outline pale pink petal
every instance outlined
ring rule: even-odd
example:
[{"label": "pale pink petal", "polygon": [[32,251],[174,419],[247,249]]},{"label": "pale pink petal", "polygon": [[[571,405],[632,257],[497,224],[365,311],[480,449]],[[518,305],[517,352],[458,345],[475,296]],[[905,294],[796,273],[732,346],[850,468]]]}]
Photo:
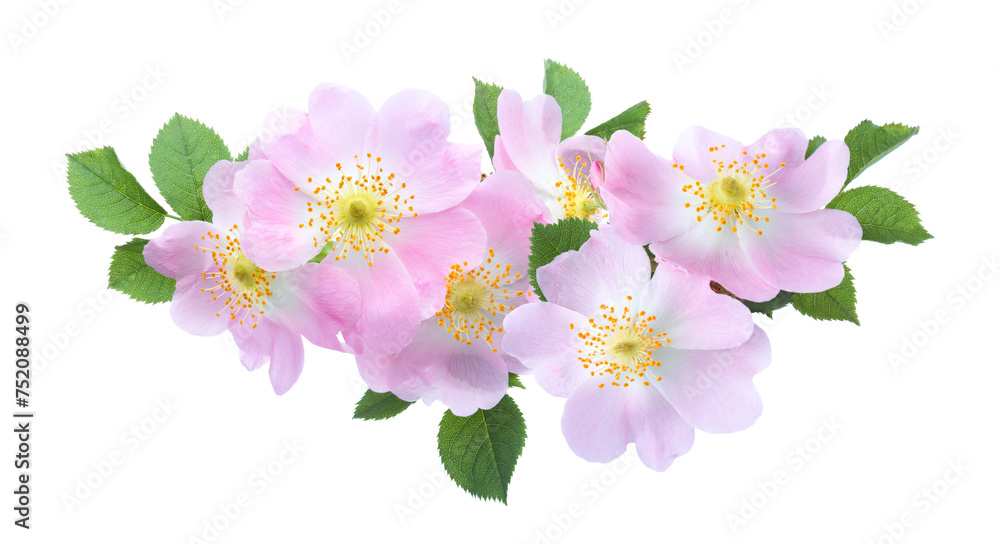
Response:
[{"label": "pale pink petal", "polygon": [[664,472],[677,457],[688,452],[694,443],[694,427],[680,416],[665,398],[652,387],[630,387],[629,417],[637,455],[644,464],[651,469]]},{"label": "pale pink petal", "polygon": [[445,143],[436,147],[419,147],[403,160],[386,159],[383,164],[384,175],[395,174],[393,185],[408,201],[408,206],[412,205],[414,211],[421,214],[442,211],[461,203],[478,184],[481,178],[482,148],[476,145],[453,143]]},{"label": "pale pink petal", "polygon": [[495,171],[499,172],[506,170],[516,170],[516,165],[515,165],[507,152],[501,135],[497,134],[494,141],[494,152],[492,161]]},{"label": "pale pink petal", "polygon": [[257,160],[267,160],[266,153],[263,151],[260,137],[259,137],[250,143],[248,147],[249,149],[246,161]]},{"label": "pale pink petal", "polygon": [[555,153],[560,142],[562,126],[562,116],[560,107],[553,97],[543,94],[525,102],[515,90],[504,89],[499,96],[497,108],[499,128],[507,154],[518,170],[527,176],[538,189],[551,194],[556,195],[555,183],[558,179],[558,169]]},{"label": "pale pink petal", "polygon": [[636,443],[637,454],[647,467],[660,471],[666,470],[675,458],[689,451],[694,439],[694,428],[680,417],[658,391],[651,387],[611,387],[599,388],[594,384],[583,384],[567,400],[562,419],[562,430],[570,448],[583,459],[594,462],[609,462],[623,454],[628,443]]},{"label": "pale pink petal", "polygon": [[248,371],[253,371],[267,364],[270,358],[276,326],[268,319],[261,319],[256,322],[256,328],[245,322],[242,326],[236,321],[230,322],[229,329],[233,336],[234,341],[239,349],[241,362]]},{"label": "pale pink petal", "polygon": [[770,224],[762,236],[746,236],[743,245],[755,270],[767,282],[787,291],[803,293],[820,292],[836,286],[842,281],[844,273],[842,263],[860,245],[862,230],[856,218],[848,212],[824,209],[800,214],[773,212],[769,214]]},{"label": "pale pink petal", "polygon": [[486,251],[486,233],[481,223],[471,211],[457,207],[441,212],[421,215],[414,218],[403,218],[397,224],[400,231],[398,235],[385,234],[384,238],[391,254],[395,254],[406,268],[413,283],[421,293],[420,307],[424,318],[444,305],[445,281],[451,266],[465,262],[478,265]]},{"label": "pale pink petal", "polygon": [[277,311],[287,317],[294,328],[313,344],[330,349],[343,350],[343,346],[337,337],[337,333],[353,326],[359,317],[362,302],[356,281],[341,268],[330,264],[309,263],[283,274],[283,279],[289,287],[279,292],[286,295],[282,300],[276,301]]},{"label": "pale pink petal", "polygon": [[207,282],[199,275],[189,275],[180,278],[177,282],[170,308],[171,317],[177,326],[190,334],[201,336],[214,336],[227,329],[230,319],[229,310],[224,304],[225,293],[220,294],[217,300],[213,300],[213,294],[205,289],[212,282]]},{"label": "pale pink petal", "polygon": [[631,391],[616,387],[607,387],[599,389],[597,383],[586,382],[582,384],[573,391],[566,403],[561,421],[562,432],[571,450],[578,456],[588,461],[606,463],[615,459],[625,452],[627,444],[632,441],[628,407],[628,396]]},{"label": "pale pink petal", "polygon": [[508,371],[503,359],[485,341],[475,340],[471,345],[455,340],[452,333],[448,333],[446,327],[439,327],[436,319],[425,320],[415,339],[399,353],[391,357],[388,369],[389,388],[402,399],[415,401],[422,398],[426,401],[439,400],[457,416],[464,417],[473,414],[476,410],[492,408],[506,393],[508,382]]},{"label": "pale pink petal", "polygon": [[433,213],[447,209],[461,202],[479,182],[483,148],[478,145],[451,143],[447,142],[450,129],[451,114],[448,106],[438,97],[427,91],[411,89],[393,95],[382,106],[377,113],[366,141],[367,150],[383,160],[384,175],[394,174],[394,184],[405,197],[409,197],[409,203],[417,213]]},{"label": "pale pink petal", "polygon": [[714,292],[709,286],[710,280],[706,277],[690,273],[671,266],[659,266],[650,282],[633,307],[644,310],[656,319],[652,325],[657,333],[666,333],[671,341],[667,347],[683,350],[688,349],[704,350],[734,348],[746,342],[753,331],[753,323],[750,312],[746,306],[731,297]]},{"label": "pale pink petal", "polygon": [[374,110],[369,102],[358,92],[339,85],[321,84],[310,95],[308,113],[294,110],[281,110],[272,115],[261,138],[261,150],[284,175],[298,184],[304,184],[309,177],[320,179],[337,174],[336,162],[348,164],[352,157],[365,152],[362,145],[374,117]]},{"label": "pale pink petal", "polygon": [[767,171],[774,171],[780,163],[786,163],[785,168],[791,170],[804,162],[809,140],[803,131],[797,128],[788,127],[773,129],[745,148],[749,157],[761,155],[763,160],[758,165],[765,162],[770,165]]},{"label": "pale pink petal", "polygon": [[584,341],[578,336],[588,322],[588,317],[553,303],[539,302],[522,305],[508,314],[503,323],[504,335],[501,342],[502,350],[531,370],[540,386],[548,393],[556,396],[567,397],[589,377],[589,372],[584,369],[579,359],[579,350],[584,349]]},{"label": "pale pink petal", "polygon": [[603,138],[595,136],[580,135],[570,137],[560,143],[556,150],[556,159],[561,159],[566,167],[572,169],[578,163],[577,158],[579,157],[579,169],[572,173],[578,179],[589,179],[591,175],[591,169],[596,162],[604,162],[606,157],[607,143]]},{"label": "pale pink petal", "polygon": [[337,84],[320,84],[309,96],[309,123],[313,134],[315,147],[321,150],[325,154],[344,161],[367,150],[360,148],[375,119],[375,110],[368,100],[358,91]]},{"label": "pale pink petal", "polygon": [[779,174],[772,177],[773,185],[766,189],[768,195],[777,199],[778,211],[796,213],[808,212],[824,208],[841,190],[846,179],[850,155],[847,145],[840,141],[828,141],[823,144],[805,161],[792,168],[790,164],[785,166]]},{"label": "pale pink petal", "polygon": [[643,245],[672,238],[690,229],[696,221],[697,213],[683,208],[690,196],[681,190],[689,181],[678,168],[672,168],[670,163],[652,153],[640,139],[625,131],[618,131],[612,137],[608,145],[604,182],[601,188],[601,193],[608,207],[610,220],[617,227],[620,234],[631,242]]},{"label": "pale pink petal", "polygon": [[252,161],[236,174],[235,192],[247,202],[248,213],[247,220],[241,241],[242,249],[255,264],[269,271],[282,271],[303,264],[319,253],[325,243],[319,243],[317,235],[324,236],[318,230],[300,227],[304,225],[308,227],[310,216],[308,202],[312,201],[309,191],[295,190],[298,185],[282,175],[268,161]]},{"label": "pale pink petal", "polygon": [[354,329],[366,348],[381,353],[396,353],[412,341],[420,326],[421,318],[418,303],[418,294],[412,279],[395,252],[375,255],[373,267],[354,251],[349,256],[337,262],[357,281],[362,303],[361,313]]},{"label": "pale pink petal", "polygon": [[[216,245],[206,239],[208,232],[220,232],[219,228],[210,223],[199,221],[183,221],[170,226],[158,237],[151,240],[143,249],[143,255],[147,264],[162,275],[176,279],[191,275],[198,275],[214,266],[210,251]],[[209,248],[208,253],[202,250]]]},{"label": "pale pink petal", "polygon": [[512,266],[512,273],[526,274],[530,249],[531,230],[535,222],[542,222],[545,212],[545,207],[535,196],[530,181],[517,171],[503,171],[488,176],[461,205],[475,214],[483,225],[487,236],[486,247],[493,250],[495,254],[494,262]]},{"label": "pale pink petal", "polygon": [[417,89],[408,89],[397,93],[386,100],[376,113],[367,136],[367,146],[373,154],[377,153],[385,159],[394,159],[400,161],[420,161],[410,158],[425,155],[427,150],[436,151],[444,145],[450,132],[451,113],[447,104],[441,99],[428,91]]},{"label": "pale pink petal", "polygon": [[234,190],[234,181],[236,172],[242,170],[246,162],[236,163],[228,161],[218,161],[208,170],[203,183],[203,193],[207,205],[212,212],[214,223],[228,228],[237,224],[243,224],[246,207],[244,202],[236,194]]},{"label": "pale pink petal", "polygon": [[531,374],[531,370],[524,365],[517,359],[505,353],[500,353],[506,364],[508,372],[520,375],[524,375]]},{"label": "pale pink petal", "polygon": [[302,371],[304,362],[304,348],[301,337],[298,333],[283,327],[276,327],[271,341],[270,360],[268,373],[274,392],[278,395],[284,395],[298,379]]},{"label": "pale pink petal", "polygon": [[353,155],[342,157],[335,155],[331,149],[327,148],[315,133],[310,123],[310,116],[305,112],[297,110],[282,110],[280,115],[272,115],[270,119],[276,119],[271,123],[279,127],[275,130],[268,130],[260,139],[260,150],[267,156],[268,160],[284,176],[300,185],[305,183],[308,178],[322,179],[337,174],[336,163]]},{"label": "pale pink petal", "polygon": [[673,152],[673,160],[679,164],[685,166],[685,173],[692,178],[706,183],[711,181],[716,175],[716,167],[711,158],[721,157],[720,152],[710,152],[708,148],[726,146],[722,150],[727,159],[740,156],[744,148],[739,141],[699,126],[692,126],[684,131],[679,137]]},{"label": "pale pink petal", "polygon": [[560,254],[550,263],[536,270],[537,282],[547,300],[588,316],[600,314],[599,305],[620,306],[626,295],[638,295],[650,279],[650,261],[643,247],[625,241],[609,225],[592,232],[592,237],[577,251],[571,251]]},{"label": "pale pink petal", "polygon": [[245,323],[241,326],[234,323],[230,327],[234,340],[239,348],[241,361],[248,370],[253,371],[269,363],[269,378],[276,394],[281,395],[288,391],[297,380],[302,372],[304,361],[304,348],[301,336],[284,324],[268,318],[262,318],[256,322],[257,327],[252,327]]},{"label": "pale pink petal", "polygon": [[650,369],[650,374],[663,378],[653,383],[682,417],[698,429],[713,433],[733,432],[744,429],[753,424],[762,412],[762,402],[753,384],[752,377],[770,363],[770,342],[761,328],[755,326],[753,334],[747,342],[738,348],[727,350],[702,350],[662,349],[655,355],[662,366]]},{"label": "pale pink petal", "polygon": [[772,299],[779,292],[779,288],[770,284],[760,277],[741,247],[738,235],[725,227],[720,232],[716,231],[716,223],[712,221],[702,221],[694,228],[687,232],[669,240],[651,244],[650,249],[658,257],[678,265],[692,272],[704,275],[716,281],[740,298],[761,302]]},{"label": "pale pink petal", "polygon": [[[361,379],[374,391],[381,393],[388,392],[390,388],[388,379],[389,373],[389,369],[393,356],[392,354],[383,354],[374,352],[370,350],[363,350],[359,353],[356,353],[355,358]],[[347,339],[345,334],[345,340],[347,344],[353,343]]]}]

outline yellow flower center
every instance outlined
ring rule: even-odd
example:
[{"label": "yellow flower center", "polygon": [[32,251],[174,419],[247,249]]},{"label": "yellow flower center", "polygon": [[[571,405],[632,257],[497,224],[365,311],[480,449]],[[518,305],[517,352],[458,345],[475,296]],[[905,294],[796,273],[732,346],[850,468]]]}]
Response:
[{"label": "yellow flower center", "polygon": [[[652,324],[657,318],[642,311],[635,313],[626,305],[618,314],[613,306],[601,305],[602,315],[600,319],[590,318],[588,330],[577,333],[578,337],[584,340],[585,348],[579,351],[578,359],[589,372],[591,376],[599,376],[605,379],[597,387],[602,388],[606,385],[605,381],[610,380],[610,385],[626,387],[637,381],[645,386],[649,386],[650,382],[646,375],[649,368],[662,366],[653,357],[653,353],[665,343],[671,342],[666,333],[655,333]],[[570,324],[570,329],[576,330],[576,324]],[[632,297],[628,295],[627,300],[631,301]],[[655,381],[660,381],[661,377],[657,377]]]},{"label": "yellow flower center", "polygon": [[[238,320],[241,327],[248,318],[252,323],[250,328],[256,328],[258,319],[265,314],[264,307],[272,295],[271,282],[277,276],[258,267],[242,252],[239,237],[239,228],[234,224],[226,235],[209,231],[201,237],[207,244],[196,244],[196,249],[201,249],[204,254],[210,252],[213,262],[213,269],[202,273],[202,280],[210,285],[201,288],[201,291],[211,293],[213,300],[218,301],[222,297],[226,297],[224,301],[231,321]],[[215,314],[221,317],[221,312]]]},{"label": "yellow flower center", "polygon": [[244,291],[252,289],[256,284],[257,275],[263,271],[253,263],[249,258],[242,254],[237,257],[232,269],[234,277]]},{"label": "yellow flower center", "polygon": [[599,217],[601,210],[600,206],[594,195],[594,190],[591,184],[589,175],[585,169],[589,165],[582,156],[577,155],[571,165],[567,165],[562,158],[558,159],[561,174],[560,178],[555,184],[559,195],[557,199],[561,204],[564,210],[566,218],[573,217],[596,221]]},{"label": "yellow flower center", "polygon": [[[328,178],[321,182],[309,177],[306,189],[316,196],[316,200],[307,202],[307,210],[312,215],[306,223],[300,224],[299,228],[315,229],[314,246],[318,248],[332,242],[334,246],[331,253],[336,261],[346,257],[350,251],[361,253],[370,267],[375,253],[388,253],[388,248],[382,238],[387,232],[397,236],[401,230],[395,224],[405,216],[417,217],[411,202],[416,195],[405,196],[402,192],[407,186],[404,182],[395,187],[395,173],[384,174],[380,157],[375,157],[375,166],[371,164],[372,155],[368,153],[368,165],[361,165],[355,155],[356,175],[348,175],[338,162],[336,166],[341,178],[335,182]],[[295,187],[296,192],[304,187]]]},{"label": "yellow flower center", "polygon": [[489,288],[485,285],[474,280],[468,279],[463,276],[462,280],[450,286],[449,292],[447,298],[447,305],[451,307],[454,314],[464,317],[473,316],[488,307],[490,300]]},{"label": "yellow flower center", "polygon": [[[776,169],[771,170],[771,165],[766,161],[767,153],[761,153],[750,157],[747,151],[743,151],[738,158],[725,159],[725,145],[709,147],[709,153],[719,153],[719,158],[712,158],[716,171],[716,176],[707,186],[700,181],[692,179],[693,183],[684,185],[681,191],[693,195],[697,218],[699,222],[709,215],[716,224],[716,230],[721,232],[724,227],[731,228],[732,232],[738,232],[738,226],[745,226],[759,236],[764,234],[758,224],[761,219],[757,212],[758,209],[777,209],[776,198],[768,196],[765,191],[769,186],[766,181],[786,164],[781,162]],[[673,166],[683,172],[684,165],[674,164]],[[687,202],[684,207],[691,207],[693,202]],[[767,223],[771,220],[765,216],[763,220]]]},{"label": "yellow flower center", "polygon": [[378,205],[378,203],[374,202],[365,195],[359,195],[348,200],[348,204],[342,208],[342,216],[340,219],[341,223],[356,226],[366,226],[371,223]]},{"label": "yellow flower center", "polygon": [[728,176],[717,181],[710,187],[715,200],[724,206],[737,206],[747,201],[750,192],[748,187],[732,176]]},{"label": "yellow flower center", "polygon": [[453,334],[456,341],[472,345],[474,340],[482,338],[492,346],[494,333],[502,333],[504,329],[500,325],[506,312],[513,309],[510,298],[524,295],[526,291],[514,291],[509,289],[510,284],[522,278],[520,273],[512,273],[511,266],[495,263],[495,252],[491,248],[484,265],[466,270],[469,263],[453,265],[447,279],[447,294],[445,304],[441,311],[436,312],[439,327],[447,327],[447,331]]}]

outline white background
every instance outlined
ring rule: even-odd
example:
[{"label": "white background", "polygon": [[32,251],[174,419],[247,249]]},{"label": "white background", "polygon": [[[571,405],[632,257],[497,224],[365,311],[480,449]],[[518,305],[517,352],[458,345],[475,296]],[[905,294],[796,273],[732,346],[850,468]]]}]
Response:
[{"label": "white background", "polygon": [[[996,143],[998,74],[995,2],[926,0],[635,2],[598,0],[474,3],[401,0],[386,22],[387,0],[352,2],[181,0],[161,3],[64,1],[50,18],[39,0],[8,0],[2,6],[3,117],[0,234],[4,359],[0,395],[7,419],[13,408],[13,307],[18,300],[31,303],[37,359],[32,385],[32,531],[12,527],[14,434],[0,434],[2,542],[191,542],[242,492],[251,500],[227,528],[205,542],[345,542],[405,540],[420,542],[592,542],[640,539],[661,542],[986,542],[996,538],[997,484],[997,286],[982,259],[998,258]],[[314,85],[331,80],[358,88],[376,104],[404,87],[429,88],[453,106],[455,140],[479,142],[471,114],[472,76],[501,83],[529,97],[541,91],[542,60],[551,57],[575,67],[591,85],[594,107],[586,129],[644,98],[654,104],[646,141],[667,156],[681,130],[698,123],[747,142],[781,123],[838,139],[863,118],[921,125],[921,134],[862,175],[858,183],[893,186],[917,205],[934,239],[919,247],[865,243],[852,259],[863,326],[814,322],[786,308],[765,325],[774,347],[773,364],[755,379],[766,404],[764,414],[751,429],[733,435],[698,435],[694,448],[663,474],[634,463],[618,470],[581,461],[568,450],[558,428],[563,400],[549,397],[528,377],[528,390],[513,392],[528,421],[528,442],[511,484],[508,506],[473,499],[443,476],[436,452],[436,424],[444,408],[417,405],[390,422],[351,421],[353,406],[363,390],[350,357],[309,347],[303,378],[284,398],[273,396],[265,371],[246,373],[227,339],[190,337],[171,324],[166,305],[144,306],[105,289],[109,256],[128,237],[104,232],[79,216],[68,194],[64,172],[66,151],[113,144],[124,164],[153,192],[146,159],[153,136],[174,111],[197,117],[217,129],[236,153],[261,131],[266,112],[281,105],[303,108]],[[139,442],[127,434],[157,412],[157,401],[176,407]],[[101,484],[75,509],[64,503],[88,479]],[[955,462],[972,468],[949,483],[937,482]],[[895,369],[889,355],[902,351],[905,338],[918,344]],[[121,461],[106,478],[90,474],[117,453]],[[268,484],[252,475],[269,467],[280,474]],[[286,442],[305,448],[296,457],[280,456]],[[913,499],[928,488],[935,501]],[[821,430],[832,417],[837,433]],[[677,53],[693,61],[679,67]]]}]

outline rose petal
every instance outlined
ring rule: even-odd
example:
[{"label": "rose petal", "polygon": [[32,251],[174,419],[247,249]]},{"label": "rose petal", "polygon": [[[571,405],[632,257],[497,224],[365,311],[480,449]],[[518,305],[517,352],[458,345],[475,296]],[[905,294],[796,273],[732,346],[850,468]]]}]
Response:
[{"label": "rose petal", "polygon": [[755,326],[753,334],[746,343],[737,348],[728,350],[699,350],[663,349],[657,355],[662,366],[650,370],[650,375],[663,378],[653,382],[679,414],[698,429],[713,433],[733,432],[744,429],[753,424],[762,412],[762,402],[753,384],[752,377],[769,364],[771,354],[769,340],[761,328]]},{"label": "rose petal", "polygon": [[620,306],[627,294],[638,295],[650,278],[650,261],[644,249],[640,246],[628,243],[615,232],[609,225],[593,232],[590,239],[577,251],[570,251],[560,254],[550,263],[536,270],[537,282],[547,300],[588,316],[599,315],[600,305]]},{"label": "rose petal", "polygon": [[637,454],[647,467],[660,471],[666,470],[675,458],[689,451],[694,439],[693,427],[681,418],[659,392],[650,387],[609,387],[599,388],[594,384],[582,384],[567,400],[562,419],[562,430],[569,446],[577,455],[588,461],[607,463],[620,456],[625,450],[628,443],[635,442]]},{"label": "rose petal", "polygon": [[308,191],[294,190],[298,185],[285,177],[267,161],[252,161],[236,174],[235,192],[247,202],[248,216],[241,242],[242,249],[255,264],[269,271],[287,270],[303,264],[318,254],[325,244],[325,236],[316,229],[300,227],[300,225],[309,225],[310,216],[308,203],[312,198]]},{"label": "rose petal", "polygon": [[501,344],[504,352],[515,358],[532,371],[538,384],[549,394],[562,397],[568,397],[589,375],[578,358],[579,352],[584,346],[584,342],[578,335],[588,321],[585,316],[555,304],[543,302],[522,305],[507,315],[503,322],[504,334]]},{"label": "rose petal", "polygon": [[824,209],[802,214],[771,212],[769,228],[762,236],[749,236],[742,242],[749,259],[758,275],[769,283],[787,291],[803,293],[821,292],[839,285],[843,279],[844,271],[842,264],[861,243],[862,231],[856,218],[848,212]]},{"label": "rose petal", "polygon": [[640,139],[625,131],[617,131],[609,141],[604,182],[601,191],[609,210],[610,219],[618,228],[621,235],[633,243],[644,245],[654,242],[668,240],[687,231],[695,225],[697,214],[683,207],[691,196],[681,190],[689,181],[678,168],[674,168],[665,160],[653,154]]}]

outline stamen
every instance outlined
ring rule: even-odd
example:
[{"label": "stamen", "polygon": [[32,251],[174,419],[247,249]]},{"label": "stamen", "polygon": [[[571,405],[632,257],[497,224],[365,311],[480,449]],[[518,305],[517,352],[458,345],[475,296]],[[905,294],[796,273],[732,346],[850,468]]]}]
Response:
[{"label": "stamen", "polygon": [[[653,353],[665,344],[670,342],[666,332],[656,333],[652,324],[657,318],[642,311],[636,313],[626,306],[618,313],[613,306],[601,305],[602,315],[600,320],[592,318],[577,336],[584,340],[585,348],[579,351],[578,359],[591,376],[600,376],[604,380],[597,387],[602,388],[609,379],[612,386],[626,387],[637,382],[649,387],[650,382],[645,376],[650,368],[658,367],[662,364],[653,358]],[[576,330],[576,324],[570,324],[570,330]]]},{"label": "stamen", "polygon": [[[242,251],[239,238],[240,234],[238,225],[233,225],[226,235],[209,231],[200,238],[210,245],[196,244],[196,248],[210,254],[213,260],[213,270],[203,272],[202,279],[208,285],[200,290],[211,294],[214,301],[219,301],[221,297],[226,297],[223,303],[231,321],[236,321],[242,326],[245,322],[255,328],[259,318],[265,314],[264,308],[272,295],[271,280],[276,279],[276,274],[264,270],[256,266]],[[220,311],[217,316],[223,316]]]},{"label": "stamen", "polygon": [[[683,186],[681,191],[692,195],[693,201],[685,204],[685,208],[691,208],[693,203],[698,222],[709,216],[717,223],[716,231],[722,232],[727,223],[727,216],[734,223],[727,226],[734,234],[738,232],[738,226],[748,225],[752,233],[758,236],[764,235],[764,231],[751,225],[759,221],[762,216],[761,210],[769,209],[777,210],[776,197],[769,197],[765,190],[774,184],[767,181],[786,164],[781,162],[776,169],[770,169],[770,164],[764,161],[766,153],[755,154],[751,157],[747,151],[741,151],[739,158],[734,156],[727,160],[725,154],[725,145],[708,147],[709,153],[718,153],[718,158],[711,158],[716,170],[716,176],[707,186],[685,175],[692,182]],[[673,167],[684,170],[684,165],[674,164]],[[766,224],[770,218],[763,215]]]},{"label": "stamen", "polygon": [[514,291],[507,288],[510,284],[520,279],[521,275],[513,273],[510,265],[503,266],[495,262],[496,256],[493,249],[489,249],[487,258],[482,265],[466,270],[468,263],[452,265],[450,274],[444,279],[447,283],[447,295],[444,307],[434,315],[439,316],[438,327],[447,327],[447,332],[453,333],[455,340],[471,346],[476,339],[483,339],[492,347],[494,333],[503,333],[502,322],[506,313],[513,309],[513,298],[525,295],[526,291]]},{"label": "stamen", "polygon": [[555,184],[560,196],[556,199],[562,204],[566,217],[576,217],[595,221],[603,218],[600,217],[601,207],[590,179],[590,170],[588,166],[593,167],[593,161],[588,162],[583,156],[577,155],[570,165],[567,165],[563,158],[558,158],[560,173],[560,178]]},{"label": "stamen", "polygon": [[[385,234],[399,235],[401,229],[395,225],[404,217],[418,217],[412,205],[415,195],[405,193],[406,183],[399,183],[397,188],[394,173],[385,174],[381,165],[382,157],[375,157],[372,165],[372,155],[367,153],[367,165],[360,165],[359,157],[354,155],[356,175],[347,175],[340,163],[335,164],[341,178],[336,182],[327,177],[323,182],[308,177],[305,189],[317,199],[306,203],[307,209],[311,216],[308,222],[299,224],[299,228],[307,228],[319,231],[313,238],[315,248],[323,247],[333,241],[334,246],[330,253],[336,261],[345,258],[351,250],[361,253],[371,267],[375,253],[388,253],[389,249],[382,239]],[[297,191],[304,187],[295,187]]]}]

